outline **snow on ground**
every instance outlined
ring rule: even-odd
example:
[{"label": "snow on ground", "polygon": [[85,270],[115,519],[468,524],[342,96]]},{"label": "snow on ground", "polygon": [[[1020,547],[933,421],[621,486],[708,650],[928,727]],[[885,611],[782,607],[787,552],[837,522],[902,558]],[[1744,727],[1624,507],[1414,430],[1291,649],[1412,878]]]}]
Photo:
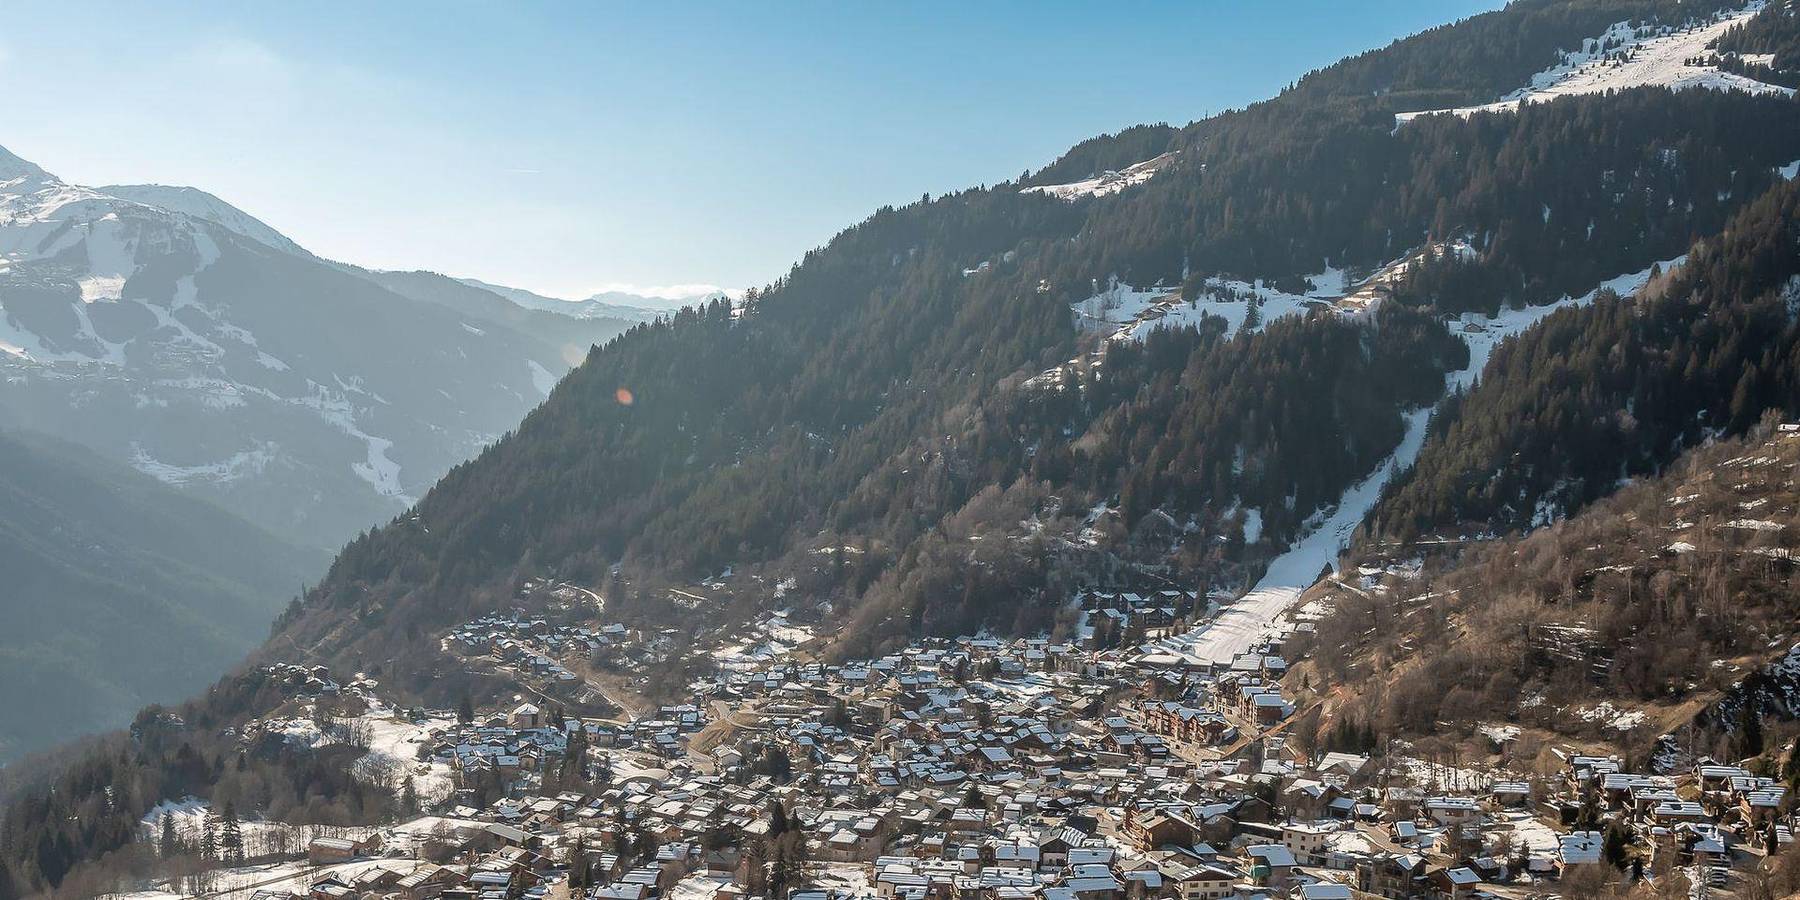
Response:
[{"label": "snow on ground", "polygon": [[405,851],[415,851],[438,832],[454,833],[458,829],[481,829],[492,823],[484,820],[427,815],[394,826],[384,834],[385,846],[390,849],[399,848]]},{"label": "snow on ground", "polygon": [[814,638],[812,627],[791,623],[788,610],[778,610],[751,626],[740,639],[726,644],[714,651],[713,656],[722,669],[729,671],[751,671],[765,667]]},{"label": "snow on ground", "polygon": [[1273,561],[1254,589],[1237,602],[1224,608],[1217,617],[1186,633],[1161,640],[1156,647],[1202,664],[1224,663],[1249,650],[1278,630],[1278,623],[1327,565],[1335,567],[1338,555],[1381,494],[1381,490],[1394,473],[1413,464],[1423,443],[1431,408],[1423,408],[1406,414],[1406,431],[1397,449],[1362,481],[1350,487],[1320,523]]},{"label": "snow on ground", "polygon": [[1410,277],[1415,268],[1423,264],[1434,254],[1463,261],[1473,260],[1479,253],[1465,236],[1454,240],[1428,243],[1383,266],[1344,296],[1341,305],[1348,309],[1359,310],[1371,308],[1393,287]]},{"label": "snow on ground", "polygon": [[[1580,51],[1565,52],[1561,63],[1533,76],[1530,84],[1493,103],[1453,109],[1401,113],[1396,116],[1396,128],[1420,116],[1448,113],[1464,117],[1480,112],[1517,110],[1524,103],[1543,102],[1559,97],[1595,94],[1641,86],[1658,86],[1676,90],[1695,88],[1744,91],[1749,93],[1793,95],[1794,89],[1767,84],[1706,65],[1689,65],[1689,60],[1710,55],[1709,45],[1732,27],[1758,12],[1765,4],[1756,2],[1698,26],[1683,30],[1657,29],[1641,34],[1626,23],[1615,24],[1601,37],[1587,39]],[[1624,44],[1609,51],[1602,48],[1608,42]]]},{"label": "snow on ground", "polygon": [[1242,539],[1247,544],[1254,544],[1260,541],[1263,522],[1261,509],[1249,509],[1244,512],[1242,531]]},{"label": "snow on ground", "polygon": [[1641,710],[1628,710],[1617,708],[1609,701],[1604,701],[1596,706],[1582,708],[1574,710],[1575,714],[1584,721],[1599,723],[1605,728],[1620,731],[1628,731],[1644,723],[1647,719],[1646,713]]},{"label": "snow on ground", "polygon": [[1405,777],[1412,786],[1434,792],[1465,792],[1486,790],[1496,781],[1514,779],[1514,774],[1499,770],[1463,768],[1403,755],[1393,756],[1394,773]]},{"label": "snow on ground", "polygon": [[1061,200],[1072,201],[1082,198],[1107,196],[1147,181],[1173,160],[1173,153],[1165,153],[1151,159],[1131,165],[1122,170],[1105,172],[1096,177],[1076,182],[1054,185],[1044,185],[1024,188],[1020,193],[1041,193]]},{"label": "snow on ground", "polygon": [[1490,723],[1479,726],[1478,731],[1495,743],[1504,743],[1518,738],[1521,733],[1521,729],[1518,725]]},{"label": "snow on ground", "polygon": [[1499,824],[1511,826],[1512,847],[1525,849],[1530,858],[1548,861],[1555,859],[1560,848],[1558,831],[1527,812],[1515,810],[1503,810],[1493,814],[1492,819]]},{"label": "snow on ground", "polygon": [[373,702],[371,709],[359,719],[367,724],[370,741],[368,754],[353,763],[352,773],[367,778],[378,775],[383,767],[389,767],[412,778],[415,790],[422,801],[429,805],[447,799],[454,789],[452,771],[449,765],[433,761],[423,762],[417,758],[418,748],[427,741],[432,729],[446,729],[454,724],[454,718],[447,715],[425,718],[422,725],[395,715],[393,710]]},{"label": "snow on ground", "polygon": [[529,359],[527,361],[534,387],[547,397],[557,382],[557,377],[547,369],[535,360]]},{"label": "snow on ground", "polygon": [[1072,306],[1079,328],[1108,335],[1114,341],[1141,340],[1158,328],[1199,327],[1207,317],[1225,321],[1227,337],[1245,328],[1253,302],[1263,324],[1287,315],[1302,314],[1309,308],[1328,306],[1344,293],[1345,274],[1339,269],[1330,269],[1308,279],[1314,287],[1301,295],[1282,291],[1263,281],[1248,282],[1217,277],[1205,279],[1194,303],[1183,301],[1178,289],[1155,286],[1144,290],[1116,281],[1094,295]]},{"label": "snow on ground", "polygon": [[205,895],[213,900],[248,900],[260,891],[307,894],[312,885],[329,877],[347,881],[375,869],[385,869],[397,872],[403,877],[432,864],[424,861],[405,859],[382,859],[378,860],[363,860],[327,866],[309,866],[303,861],[220,870],[213,874],[213,891]]},{"label": "snow on ground", "polygon": [[857,898],[873,898],[878,896],[878,892],[871,886],[862,866],[851,864],[843,865],[826,865],[814,874],[813,880],[817,887],[832,890],[838,897]]},{"label": "snow on ground", "polygon": [[1633,296],[1647,284],[1653,269],[1658,268],[1665,272],[1686,263],[1686,256],[1682,255],[1636,272],[1624,274],[1604,281],[1589,292],[1579,297],[1566,297],[1553,303],[1516,309],[1503,309],[1494,316],[1467,315],[1450,329],[1470,348],[1470,362],[1466,368],[1450,375],[1450,387],[1466,389],[1476,381],[1484,370],[1494,348],[1507,338],[1520,334],[1551,314],[1563,308],[1584,306],[1592,302],[1602,289],[1610,289],[1621,296]]},{"label": "snow on ground", "polygon": [[[240,830],[246,856],[301,852],[312,838],[320,836],[364,836],[374,831],[374,827],[348,827],[297,825],[263,820],[252,813],[240,813]],[[165,813],[169,814],[178,836],[189,845],[199,845],[210,806],[207,801],[189,796],[178,800],[166,800],[151,809],[139,822],[140,836],[154,846],[160,839],[162,818]]]},{"label": "snow on ground", "polygon": [[216,484],[228,484],[260,473],[279,456],[279,445],[272,442],[261,442],[254,449],[239,451],[220,461],[189,466],[178,465],[157,460],[139,442],[130,443],[132,467],[167,484],[182,485],[197,482]]},{"label": "snow on ground", "polygon": [[327,422],[334,425],[351,437],[365,443],[367,447],[366,460],[350,464],[353,472],[383,496],[396,499],[409,506],[416,502],[416,498],[406,495],[400,480],[401,467],[387,455],[393,444],[391,440],[371,435],[363,431],[356,422],[356,412],[345,390],[333,392],[330,388],[309,380],[313,395],[292,401],[313,411]]},{"label": "snow on ground", "polygon": [[1300,597],[1301,587],[1259,588],[1223,607],[1215,617],[1183,634],[1167,637],[1147,647],[1147,652],[1164,652],[1177,655],[1197,664],[1225,664],[1254,647],[1272,634],[1280,617]]},{"label": "snow on ground", "polygon": [[[455,718],[448,714],[433,714],[416,721],[405,718],[377,698],[368,697],[368,710],[346,723],[358,739],[367,738],[367,752],[352,764],[352,773],[366,781],[383,784],[397,791],[402,787],[401,777],[410,777],[420,801],[429,804],[446,799],[453,790],[453,773],[448,764],[418,758],[418,749],[429,741],[431,732],[452,727]],[[332,726],[323,730],[308,714],[293,717],[264,719],[256,724],[263,734],[278,734],[296,748],[315,748],[346,740],[351,731]]]},{"label": "snow on ground", "polygon": [[1318,527],[1273,562],[1258,585],[1258,589],[1288,588],[1298,590],[1310,585],[1326,565],[1335,566],[1338,553],[1347,543],[1351,534],[1379,498],[1381,491],[1393,474],[1412,465],[1422,446],[1431,408],[1422,408],[1405,414],[1405,433],[1393,453],[1360,482],[1347,489],[1336,506]]},{"label": "snow on ground", "polygon": [[704,871],[700,871],[686,877],[677,882],[666,896],[666,900],[713,900],[719,889],[733,882],[730,875],[718,875]]},{"label": "snow on ground", "polygon": [[[1361,481],[1349,487],[1333,507],[1316,515],[1305,535],[1271,563],[1261,580],[1242,599],[1224,608],[1216,618],[1183,634],[1163,639],[1152,646],[1199,663],[1227,663],[1278,631],[1280,621],[1327,566],[1335,568],[1338,556],[1378,500],[1387,481],[1416,462],[1434,406],[1405,413],[1405,431],[1397,448]],[[1448,375],[1448,387],[1466,389],[1481,375],[1494,349],[1504,339],[1519,334],[1560,308],[1589,304],[1603,287],[1625,296],[1634,294],[1648,282],[1652,268],[1608,279],[1589,293],[1540,306],[1503,310],[1492,317],[1468,316],[1454,330],[1470,348],[1469,366]],[[1116,286],[1076,307],[1085,322],[1129,323],[1113,334],[1112,339],[1131,336],[1145,323],[1144,312],[1175,295]],[[1373,286],[1402,280],[1425,251],[1418,251],[1384,267],[1347,296],[1373,300]],[[1321,281],[1340,291],[1344,283],[1340,272],[1335,277],[1314,277],[1315,291],[1306,297],[1280,295],[1313,303],[1326,290]],[[1462,241],[1443,248],[1458,255],[1474,252]],[[1655,264],[1664,270],[1683,264],[1685,256]],[[1187,308],[1176,298],[1174,309]]]}]

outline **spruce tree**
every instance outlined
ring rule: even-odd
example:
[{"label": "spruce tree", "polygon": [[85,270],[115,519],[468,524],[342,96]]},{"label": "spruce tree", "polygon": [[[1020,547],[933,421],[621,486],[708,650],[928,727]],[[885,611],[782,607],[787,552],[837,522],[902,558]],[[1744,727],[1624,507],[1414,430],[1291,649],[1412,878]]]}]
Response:
[{"label": "spruce tree", "polygon": [[158,850],[160,856],[164,859],[171,859],[177,855],[179,851],[178,840],[174,820],[171,812],[165,810],[160,819],[160,832]]},{"label": "spruce tree", "polygon": [[420,808],[420,803],[415,784],[415,779],[409,776],[403,779],[399,801],[399,811],[402,816],[409,816],[418,812]]},{"label": "spruce tree", "polygon": [[240,826],[233,802],[227,800],[221,818],[219,843],[223,860],[229,865],[241,865],[244,857],[244,847]]},{"label": "spruce tree", "polygon": [[1764,748],[1764,738],[1761,711],[1755,695],[1746,694],[1740,715],[1737,753],[1740,759],[1748,759],[1760,755]]}]

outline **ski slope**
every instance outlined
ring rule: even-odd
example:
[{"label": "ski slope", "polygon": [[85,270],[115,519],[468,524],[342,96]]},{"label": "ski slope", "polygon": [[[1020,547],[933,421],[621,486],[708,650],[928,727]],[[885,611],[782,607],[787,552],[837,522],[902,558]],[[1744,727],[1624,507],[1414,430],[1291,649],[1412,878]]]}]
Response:
[{"label": "ski slope", "polygon": [[[1264,575],[1246,595],[1223,609],[1212,621],[1183,634],[1157,642],[1156,649],[1180,656],[1196,664],[1222,665],[1251,650],[1281,630],[1281,621],[1327,566],[1333,567],[1357,528],[1374,508],[1391,477],[1416,463],[1434,407],[1424,407],[1405,413],[1405,431],[1395,450],[1359,482],[1346,489],[1335,506],[1325,512],[1307,533],[1271,562]],[[1515,310],[1503,310],[1493,317],[1465,317],[1461,330],[1453,329],[1470,347],[1469,365],[1447,376],[1447,389],[1465,389],[1476,381],[1499,342],[1523,332],[1559,309],[1589,304],[1602,289],[1610,289],[1624,296],[1634,295],[1648,283],[1652,267],[1606,280],[1580,297],[1566,297],[1555,303]],[[1684,263],[1684,256],[1656,263],[1664,271]]]}]

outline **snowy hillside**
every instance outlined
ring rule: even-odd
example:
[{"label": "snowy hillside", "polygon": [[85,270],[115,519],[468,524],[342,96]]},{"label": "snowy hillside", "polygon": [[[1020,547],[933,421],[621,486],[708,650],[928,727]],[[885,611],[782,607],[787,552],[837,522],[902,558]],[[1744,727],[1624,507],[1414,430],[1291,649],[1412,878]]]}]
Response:
[{"label": "snowy hillside", "polygon": [[[1334,506],[1320,511],[1310,523],[1306,533],[1272,561],[1250,593],[1223,609],[1213,621],[1190,632],[1164,639],[1156,648],[1199,663],[1227,663],[1285,626],[1282,620],[1326,567],[1336,568],[1339,556],[1373,509],[1392,476],[1412,466],[1418,458],[1434,407],[1423,407],[1406,414],[1404,435],[1396,449],[1361,481],[1349,487]],[[1451,330],[1470,347],[1469,365],[1448,375],[1447,390],[1466,390],[1479,378],[1495,347],[1561,309],[1589,304],[1604,289],[1629,297],[1648,284],[1652,268],[1611,278],[1584,294],[1544,305],[1504,310],[1493,316],[1467,315]],[[1338,304],[1373,293],[1373,287],[1402,278],[1420,255],[1415,252],[1376,273]],[[1684,257],[1658,262],[1654,268],[1666,271],[1682,264]],[[1472,253],[1465,245],[1452,245],[1451,252]],[[1260,521],[1261,511],[1252,509],[1253,520]],[[1289,312],[1290,303],[1283,302],[1282,314]]]},{"label": "snowy hillside", "polygon": [[290,239],[262,221],[213,195],[193,187],[146,184],[142,185],[114,185],[97,188],[99,193],[171,212],[175,212],[223,226],[234,233],[283,252],[304,255],[311,255]]},{"label": "snowy hillside", "polygon": [[328,547],[398,512],[453,465],[473,455],[535,406],[579,355],[540,335],[400,296],[351,269],[317,259],[261,221],[198,189],[145,185],[95,189],[67,184],[35,165],[0,149],[0,420],[73,440],[310,546]]},{"label": "snowy hillside", "polygon": [[1041,193],[1065,201],[1113,195],[1130,187],[1146,182],[1174,160],[1174,153],[1165,153],[1151,159],[1131,165],[1121,170],[1104,172],[1094,177],[1071,183],[1028,187],[1023,189],[1023,193]]},{"label": "snowy hillside", "polygon": [[1402,113],[1396,116],[1398,126],[1420,116],[1450,113],[1464,117],[1480,112],[1515,110],[1523,104],[1548,101],[1559,97],[1601,93],[1646,86],[1683,90],[1692,88],[1792,96],[1794,89],[1764,83],[1722,70],[1707,62],[1711,45],[1732,28],[1742,23],[1763,9],[1763,2],[1754,2],[1737,11],[1686,29],[1635,27],[1626,22],[1617,23],[1600,36],[1587,39],[1580,50],[1564,52],[1562,62],[1533,76],[1529,84],[1492,103],[1470,107]]}]

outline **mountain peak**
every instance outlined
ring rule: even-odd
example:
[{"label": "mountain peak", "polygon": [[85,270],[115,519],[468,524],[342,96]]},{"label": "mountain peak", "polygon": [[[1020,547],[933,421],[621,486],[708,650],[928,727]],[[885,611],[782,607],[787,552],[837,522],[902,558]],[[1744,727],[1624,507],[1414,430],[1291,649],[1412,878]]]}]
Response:
[{"label": "mountain peak", "polygon": [[110,185],[97,188],[98,193],[211,222],[244,237],[278,250],[303,256],[312,255],[289,238],[261,220],[211,193],[194,187],[156,184]]},{"label": "mountain peak", "polygon": [[0,145],[0,182],[9,182],[24,178],[39,180],[54,180],[54,177],[37,165],[14,154],[4,147]]}]

